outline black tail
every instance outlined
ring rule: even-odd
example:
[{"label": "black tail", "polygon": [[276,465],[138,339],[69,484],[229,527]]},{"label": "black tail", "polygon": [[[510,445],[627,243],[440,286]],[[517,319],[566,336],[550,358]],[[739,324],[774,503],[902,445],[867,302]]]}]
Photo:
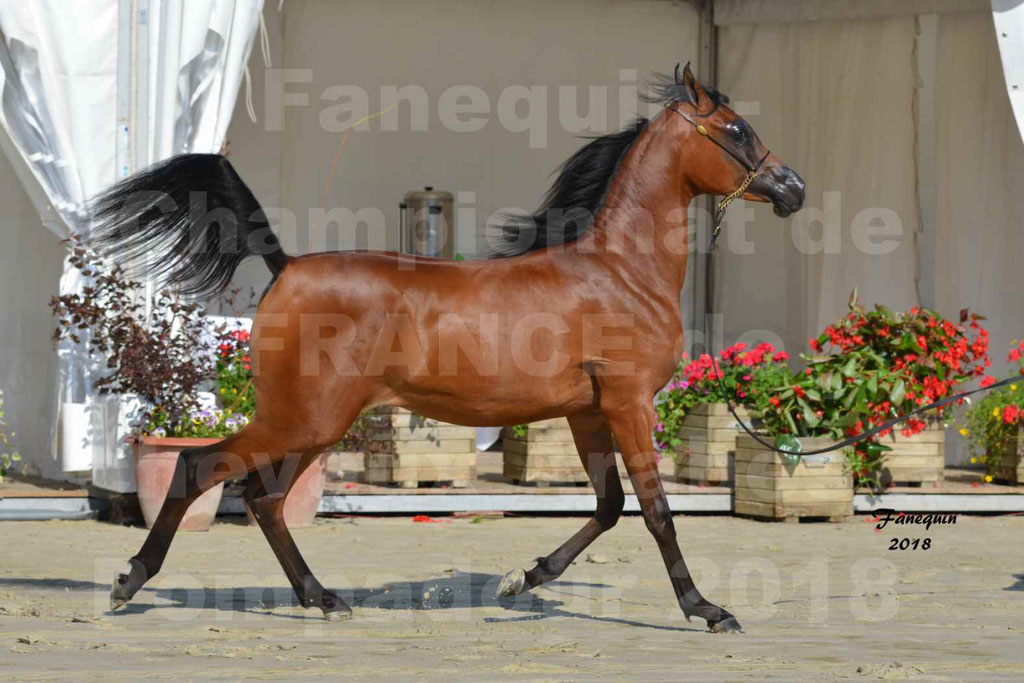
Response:
[{"label": "black tail", "polygon": [[91,243],[101,254],[125,265],[128,271],[156,278],[163,283],[176,285],[183,293],[208,297],[225,290],[240,262],[249,256],[262,255],[275,280],[289,260],[269,226],[261,206],[226,158],[216,154],[185,154],[170,158],[124,180],[97,197],[92,206],[93,229]]}]

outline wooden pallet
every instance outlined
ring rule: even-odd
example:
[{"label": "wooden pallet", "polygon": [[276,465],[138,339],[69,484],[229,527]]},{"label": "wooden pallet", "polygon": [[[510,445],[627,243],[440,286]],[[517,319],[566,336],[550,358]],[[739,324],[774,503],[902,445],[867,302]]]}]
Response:
[{"label": "wooden pallet", "polygon": [[506,429],[503,442],[503,478],[515,484],[532,483],[543,486],[553,483],[570,483],[585,484],[590,482],[578,455],[567,420],[563,417],[532,423],[527,426],[526,435],[521,437],[515,434],[512,429]]},{"label": "wooden pallet", "polygon": [[404,488],[413,488],[440,483],[463,489],[476,479],[476,445],[474,428],[454,425],[422,417],[403,409],[383,408],[374,412],[380,418],[368,434],[371,439],[380,443],[380,452],[369,452],[364,455],[363,482],[375,484],[396,484]]},{"label": "wooden pallet", "polygon": [[[675,480],[682,483],[718,485],[733,481],[732,462],[736,438],[740,431],[735,419],[724,403],[698,405],[685,416],[679,436],[684,442],[676,449],[675,464]],[[744,421],[748,417],[745,409],[737,407],[737,413]]]},{"label": "wooden pallet", "polygon": [[[851,474],[844,472],[844,455],[839,451],[817,456],[807,456],[795,465],[787,463],[780,454],[770,451],[747,434],[737,436],[735,455],[734,511],[737,515],[763,519],[794,521],[802,519],[826,519],[830,521],[841,521],[853,514],[853,484]],[[827,437],[801,438],[804,450],[812,450],[829,445],[833,441]]]},{"label": "wooden pallet", "polygon": [[995,481],[1011,485],[1017,485],[1024,484],[1024,430],[1020,430],[1015,444],[1002,454],[1000,467],[992,474]]},{"label": "wooden pallet", "polygon": [[893,449],[885,453],[885,461],[882,471],[882,482],[887,485],[901,485],[920,486],[921,484],[942,481],[945,465],[945,431],[941,421],[932,420],[923,432],[909,437],[901,434],[898,428],[890,435],[879,441]]}]

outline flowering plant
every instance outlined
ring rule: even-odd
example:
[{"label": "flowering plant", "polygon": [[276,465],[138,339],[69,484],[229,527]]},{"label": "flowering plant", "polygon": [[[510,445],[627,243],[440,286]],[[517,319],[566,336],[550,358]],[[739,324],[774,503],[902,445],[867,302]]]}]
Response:
[{"label": "flowering plant", "polygon": [[[904,397],[911,406],[928,404],[955,393],[964,382],[982,375],[990,363],[987,353],[989,334],[979,323],[984,317],[961,310],[959,325],[955,324],[926,308],[914,307],[904,313],[894,313],[885,306],[877,305],[874,311],[867,311],[860,303],[855,289],[849,301],[849,313],[836,323],[827,326],[820,336],[810,339],[811,349],[820,354],[826,351],[845,356],[857,351],[869,350],[879,357],[881,365],[900,375],[904,385]],[[921,420],[907,426],[916,434],[925,427]],[[951,409],[947,407],[938,413],[948,419]]]},{"label": "flowering plant", "polygon": [[[1001,467],[1003,456],[1013,448],[1020,428],[1024,423],[1024,378],[1020,384],[1011,384],[986,395],[968,410],[958,431],[970,440],[970,462],[983,464],[986,473],[985,480],[990,483]],[[1024,376],[1024,342],[1014,341],[1007,360],[1017,365],[1018,372]],[[994,383],[994,378],[984,377],[981,386],[988,386]]]},{"label": "flowering plant", "polygon": [[217,387],[219,401],[233,411],[251,417],[255,411],[255,390],[251,365],[252,361],[249,348],[250,334],[247,330],[241,328],[232,330],[221,330],[219,334],[215,365]]},{"label": "flowering plant", "polygon": [[0,391],[0,482],[2,482],[4,476],[14,463],[21,460],[19,453],[14,450],[13,441],[14,434],[7,431],[7,426],[5,419],[3,395]]},{"label": "flowering plant", "polygon": [[249,416],[243,413],[220,409],[209,410],[198,408],[192,408],[187,412],[186,419],[171,426],[161,419],[162,415],[152,415],[141,425],[141,432],[149,436],[161,438],[168,436],[194,438],[223,438],[235,433],[245,426],[250,420]]},{"label": "flowering plant", "polygon": [[[784,351],[777,351],[771,343],[762,343],[752,348],[743,343],[737,343],[721,352],[713,364],[712,357],[706,353],[694,360],[684,355],[670,382],[659,394],[655,402],[658,421],[655,427],[655,440],[661,450],[671,450],[683,442],[678,435],[686,414],[699,404],[723,402],[727,399],[734,404],[756,409],[767,406],[772,389],[780,384],[783,378],[790,375],[786,362],[790,356]],[[720,383],[716,372],[722,376]]]},{"label": "flowering plant", "polygon": [[[828,435],[837,440],[857,435],[888,420],[955,393],[962,383],[981,374],[990,363],[987,353],[988,333],[978,322],[982,317],[962,311],[960,324],[954,324],[931,311],[916,307],[905,313],[895,313],[880,304],[871,312],[859,304],[856,289],[851,296],[848,314],[809,342],[816,355],[803,357],[808,367],[769,399],[772,407],[760,413],[768,432],[795,446],[787,437]],[[886,430],[856,445],[847,454],[847,465],[862,483],[877,486],[885,452],[892,449],[878,442],[890,432]],[[928,426],[924,418],[909,417],[900,430],[905,437],[920,433]],[[949,409],[937,411],[938,417],[948,417]]]},{"label": "flowering plant", "polygon": [[158,291],[148,303],[139,293],[146,291],[142,284],[128,277],[120,266],[108,267],[94,251],[88,248],[80,236],[75,235],[68,240],[70,247],[69,261],[88,281],[81,291],[52,298],[50,307],[59,320],[53,336],[55,341],[65,340],[85,344],[89,351],[105,357],[108,372],[93,383],[100,393],[136,394],[143,401],[143,412],[138,423],[144,427],[161,427],[176,435],[178,428],[187,428],[189,412],[197,409],[199,389],[212,375],[212,360],[203,351],[203,337],[208,334],[209,323],[205,309],[196,303],[183,301],[177,294],[164,290]]}]

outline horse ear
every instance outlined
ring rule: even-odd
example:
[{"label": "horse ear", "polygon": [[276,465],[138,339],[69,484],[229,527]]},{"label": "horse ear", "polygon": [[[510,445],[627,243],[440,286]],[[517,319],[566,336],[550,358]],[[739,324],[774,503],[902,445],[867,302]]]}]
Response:
[{"label": "horse ear", "polygon": [[[689,61],[684,67],[682,81],[680,84],[686,87],[691,102],[695,107],[699,105],[700,101],[700,93],[703,91],[693,74],[690,67]],[[677,83],[679,81],[677,65],[676,76]]]}]

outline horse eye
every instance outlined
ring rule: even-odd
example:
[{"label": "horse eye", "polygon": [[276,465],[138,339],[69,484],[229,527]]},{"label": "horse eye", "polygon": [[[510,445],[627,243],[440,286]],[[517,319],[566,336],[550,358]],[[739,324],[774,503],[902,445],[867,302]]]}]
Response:
[{"label": "horse eye", "polygon": [[732,137],[735,142],[739,144],[745,143],[747,140],[747,134],[745,126],[738,124],[733,124],[728,127]]}]

